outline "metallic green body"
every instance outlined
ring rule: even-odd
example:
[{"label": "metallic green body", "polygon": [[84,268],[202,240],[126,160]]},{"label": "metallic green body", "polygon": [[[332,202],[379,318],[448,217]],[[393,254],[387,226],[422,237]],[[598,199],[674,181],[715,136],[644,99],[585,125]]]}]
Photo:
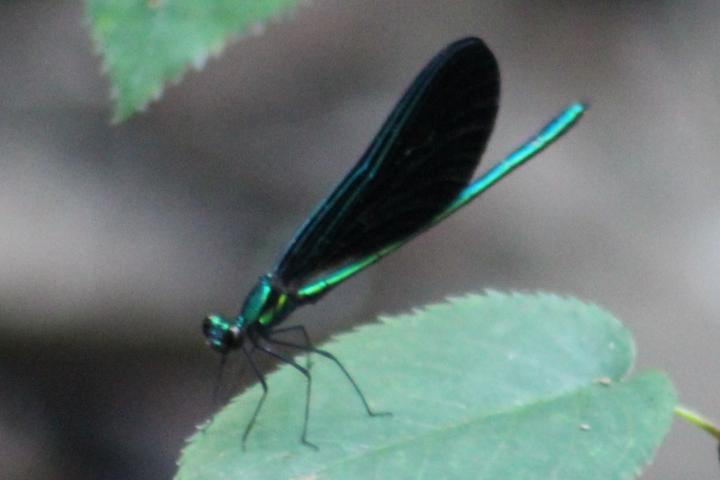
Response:
[{"label": "metallic green body", "polygon": [[296,302],[291,299],[290,295],[272,284],[272,276],[268,274],[261,277],[256,285],[247,296],[244,304],[239,315],[236,320],[236,327],[241,328],[246,327],[257,322],[262,325],[271,325],[285,318],[296,307]]},{"label": "metallic green body", "polygon": [[395,242],[372,254],[348,264],[344,265],[338,269],[325,275],[298,289],[296,294],[299,300],[308,300],[321,296],[330,289],[363,270],[399,248],[416,236],[440,222],[470,202],[510,173],[519,166],[535,156],[569,130],[579,119],[586,109],[585,105],[577,102],[569,106],[559,115],[550,122],[535,136],[491,168],[483,175],[461,191],[457,198],[449,207],[434,218],[424,229],[409,237]]},{"label": "metallic green body", "polygon": [[430,220],[426,226],[407,237],[389,244],[369,255],[343,265],[338,268],[291,291],[284,287],[273,282],[273,274],[263,275],[247,297],[240,313],[232,322],[213,314],[207,318],[204,328],[206,336],[211,346],[220,351],[226,351],[240,344],[243,332],[260,332],[271,328],[284,320],[294,309],[303,304],[314,302],[334,287],[367,268],[401,247],[411,239],[440,222],[470,202],[517,168],[536,155],[563,135],[579,120],[586,108],[582,103],[573,103],[550,122],[536,135],[501,161],[489,169],[486,173],[463,189],[452,203],[443,211]]}]

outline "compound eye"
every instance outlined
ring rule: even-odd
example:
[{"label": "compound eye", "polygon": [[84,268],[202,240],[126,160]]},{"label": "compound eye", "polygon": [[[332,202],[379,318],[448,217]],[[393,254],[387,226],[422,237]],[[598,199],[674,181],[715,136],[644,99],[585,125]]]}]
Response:
[{"label": "compound eye", "polygon": [[232,346],[234,342],[234,335],[230,323],[221,317],[216,315],[209,315],[204,319],[202,329],[208,343],[212,348],[220,352],[227,352]]}]

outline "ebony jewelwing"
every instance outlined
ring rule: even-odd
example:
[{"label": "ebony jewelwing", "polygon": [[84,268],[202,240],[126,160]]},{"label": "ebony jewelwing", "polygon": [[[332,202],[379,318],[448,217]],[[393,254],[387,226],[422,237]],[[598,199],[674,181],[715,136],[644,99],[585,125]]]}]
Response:
[{"label": "ebony jewelwing", "polygon": [[[465,38],[451,44],[435,56],[420,73],[400,100],[363,156],[337,187],[318,207],[297,233],[273,270],[262,276],[246,298],[239,315],[229,319],[210,314],[204,321],[203,331],[210,346],[224,355],[233,349],[241,350],[261,384],[263,393],[242,435],[243,448],[269,391],[266,381],[251,355],[258,351],[291,365],[306,377],[307,383],[304,419],[301,442],[315,448],[307,439],[311,385],[311,372],[291,358],[271,350],[270,344],[321,355],[333,361],[352,384],[369,415],[375,416],[359,387],[339,360],[330,353],[314,347],[302,325],[279,327],[292,311],[305,304],[315,302],[339,284],[373,264],[461,208],[556,140],[578,121],[586,107],[579,103],[572,103],[533,137],[473,182],[472,176],[492,130],[498,108],[500,81],[496,58],[481,39]],[[301,333],[305,343],[299,344],[278,339],[276,335],[292,331]]]}]

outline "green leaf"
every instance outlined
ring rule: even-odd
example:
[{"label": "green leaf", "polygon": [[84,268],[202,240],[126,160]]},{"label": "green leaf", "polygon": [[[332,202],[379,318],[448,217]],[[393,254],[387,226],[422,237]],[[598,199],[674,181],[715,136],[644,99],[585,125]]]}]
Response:
[{"label": "green leaf", "polygon": [[230,37],[238,36],[252,27],[257,26],[295,6],[299,0],[214,0],[210,1],[182,0],[87,0],[87,10],[94,39],[97,47],[104,59],[104,66],[112,81],[112,96],[115,101],[114,121],[122,121],[138,110],[143,110],[151,100],[160,97],[165,82],[178,81],[191,63],[198,68],[204,65],[209,55],[218,55]]},{"label": "green leaf", "polygon": [[268,377],[270,393],[244,452],[241,447],[241,436],[261,393],[257,385],[239,396],[215,417],[210,425],[196,433],[182,453],[177,480],[252,479],[550,479],[631,479],[647,464],[669,428],[676,400],[673,388],[664,374],[652,371],[625,379],[635,357],[631,334],[609,313],[580,301],[544,294],[530,295],[492,293],[472,295],[365,326],[341,336],[324,346],[343,361],[377,410],[391,410],[394,416],[369,418],[348,382],[330,361],[313,357],[313,395],[308,439],[320,446],[317,453],[300,444],[304,402],[304,377],[286,365]]}]

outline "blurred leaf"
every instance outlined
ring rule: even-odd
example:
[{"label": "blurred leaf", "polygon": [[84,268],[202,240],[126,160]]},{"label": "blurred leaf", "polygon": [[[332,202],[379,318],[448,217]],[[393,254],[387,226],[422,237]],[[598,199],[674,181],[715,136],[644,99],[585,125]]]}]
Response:
[{"label": "blurred leaf", "polygon": [[177,479],[376,479],[630,479],[649,462],[669,427],[676,399],[672,385],[661,372],[649,372],[623,380],[634,360],[634,348],[630,334],[613,316],[595,306],[551,295],[509,295],[492,292],[455,299],[360,328],[331,341],[326,347],[344,361],[377,410],[392,410],[394,417],[368,418],[348,383],[331,363],[318,357],[313,368],[314,379],[309,438],[321,448],[318,453],[299,444],[305,398],[303,377],[285,365],[269,377],[270,394],[245,451],[241,449],[241,435],[261,393],[256,384],[220,412],[206,429],[196,433],[182,453]]},{"label": "blurred leaf", "polygon": [[298,0],[214,0],[210,1],[180,0],[87,0],[87,10],[95,43],[104,60],[104,66],[110,77],[112,85],[112,96],[115,101],[114,121],[122,121],[137,111],[144,109],[149,102],[161,95],[165,82],[178,81],[190,64],[201,69],[209,55],[218,55],[230,37],[239,35],[294,7]]}]

